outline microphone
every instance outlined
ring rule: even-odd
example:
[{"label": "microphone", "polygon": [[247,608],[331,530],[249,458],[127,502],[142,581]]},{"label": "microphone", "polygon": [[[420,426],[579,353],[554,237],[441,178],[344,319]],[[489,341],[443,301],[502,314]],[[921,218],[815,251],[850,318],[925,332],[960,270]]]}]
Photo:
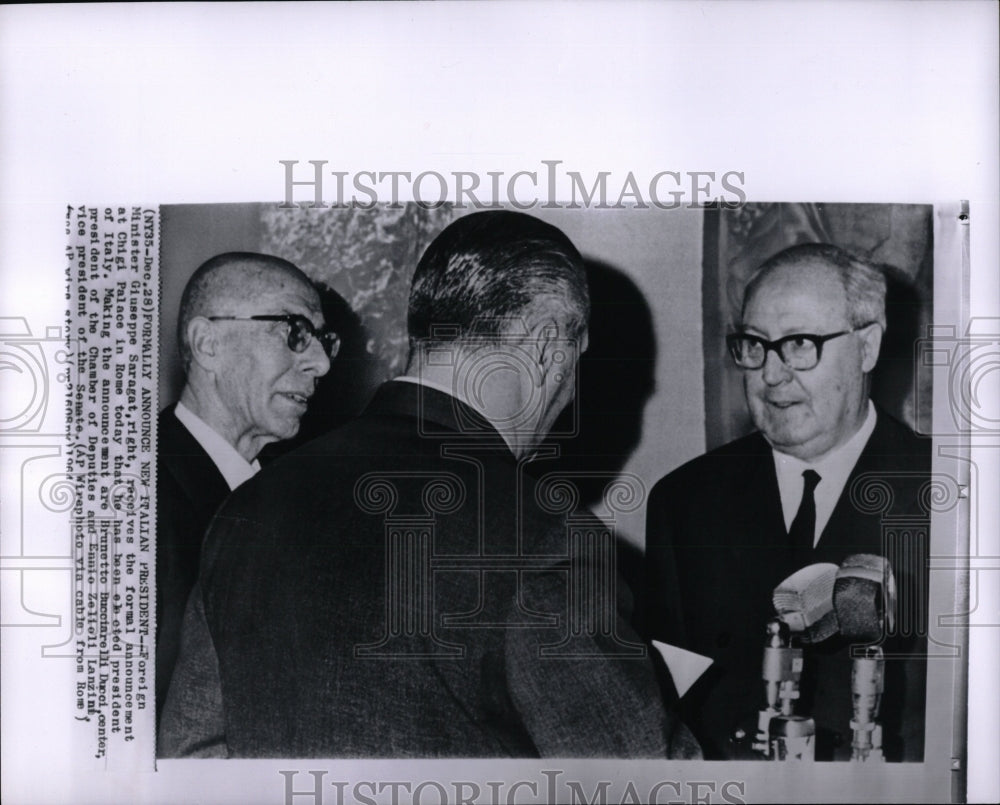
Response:
[{"label": "microphone", "polygon": [[[872,643],[881,639],[885,633],[893,630],[895,616],[896,590],[891,564],[884,557],[870,554],[857,554],[847,558],[838,570],[834,586],[834,607],[842,634],[849,639],[861,643]],[[850,724],[852,731],[852,762],[882,761],[882,730],[877,721],[884,687],[885,660],[880,646],[867,645],[859,653],[852,647],[853,660],[851,677],[852,713]]]},{"label": "microphone", "polygon": [[818,563],[801,568],[779,584],[773,591],[772,600],[774,608],[780,620],[787,624],[791,632],[798,635],[799,641],[804,644],[814,644],[827,639],[838,631],[838,622],[833,597],[835,582],[838,572],[838,566],[831,563]]},{"label": "microphone", "polygon": [[803,667],[803,649],[792,645],[793,635],[800,644],[818,643],[837,632],[837,621],[833,606],[833,592],[838,566],[831,563],[817,563],[800,569],[780,583],[773,592],[772,601],[778,617],[767,624],[762,674],[765,683],[766,707],[758,713],[758,725],[752,748],[775,760],[796,760],[809,761],[814,759],[815,721],[794,713],[794,703],[799,697],[799,684]]},{"label": "microphone", "polygon": [[[792,642],[804,645],[820,643],[838,632],[854,643],[873,643],[894,627],[895,584],[890,563],[884,557],[871,554],[856,554],[848,557],[840,566],[830,563],[818,563],[801,568],[779,584],[773,591],[772,600],[777,617],[767,625],[762,674],[766,692],[766,706],[758,715],[758,728],[753,748],[776,760],[812,760],[814,755],[815,722],[811,719],[794,713],[794,703],[799,697],[799,683],[803,669],[803,651]],[[882,761],[881,728],[877,721],[884,687],[884,655],[878,646],[866,646],[853,660],[851,681],[852,701],[852,762]]]},{"label": "microphone", "polygon": [[870,643],[879,640],[886,631],[890,631],[894,628],[896,590],[891,565],[885,557],[871,554],[855,554],[846,558],[837,572],[833,592],[833,603],[841,634],[850,640],[862,643]]}]

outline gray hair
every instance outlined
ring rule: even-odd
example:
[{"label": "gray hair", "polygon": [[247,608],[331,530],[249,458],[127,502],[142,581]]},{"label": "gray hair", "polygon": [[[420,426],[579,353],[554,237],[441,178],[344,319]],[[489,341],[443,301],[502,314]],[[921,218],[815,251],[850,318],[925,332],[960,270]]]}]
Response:
[{"label": "gray hair", "polygon": [[566,235],[556,227],[523,213],[508,211],[484,211],[459,218],[440,233],[423,254],[413,276],[408,309],[408,331],[412,348],[422,341],[442,339],[435,332],[435,325],[452,325],[450,340],[465,338],[474,333],[480,336],[496,336],[503,328],[504,324],[539,309],[553,310],[566,320],[570,337],[576,337],[586,329],[590,308],[589,292],[583,259]]},{"label": "gray hair", "polygon": [[805,263],[819,263],[829,267],[836,274],[845,292],[848,319],[851,328],[858,328],[873,323],[879,324],[884,332],[886,328],[886,297],[887,285],[885,273],[881,268],[858,258],[839,247],[830,244],[813,243],[797,245],[784,250],[768,259],[751,275],[744,292],[743,309],[744,313],[748,301],[766,277],[776,270],[789,265]]}]

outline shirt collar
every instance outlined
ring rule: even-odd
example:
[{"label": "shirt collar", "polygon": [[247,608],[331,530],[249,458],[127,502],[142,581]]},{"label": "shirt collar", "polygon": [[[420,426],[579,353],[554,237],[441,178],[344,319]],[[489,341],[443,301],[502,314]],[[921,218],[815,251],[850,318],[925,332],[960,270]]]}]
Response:
[{"label": "shirt collar", "polygon": [[818,473],[821,479],[815,490],[816,512],[816,536],[817,540],[830,517],[851,473],[874,430],[877,418],[874,405],[869,399],[867,416],[860,429],[845,443],[826,454],[818,461],[804,461],[771,448],[779,487],[786,528],[790,528],[801,501],[803,486],[802,473],[809,468]]},{"label": "shirt collar", "polygon": [[247,462],[233,446],[182,403],[178,401],[175,407],[175,416],[187,429],[216,465],[231,491],[253,476],[260,468],[260,464],[255,458],[253,462]]}]

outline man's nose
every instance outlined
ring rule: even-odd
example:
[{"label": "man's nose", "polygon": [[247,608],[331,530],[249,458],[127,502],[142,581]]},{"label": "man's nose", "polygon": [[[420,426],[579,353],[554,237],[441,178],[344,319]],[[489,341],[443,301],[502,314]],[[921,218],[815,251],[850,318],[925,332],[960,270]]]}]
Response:
[{"label": "man's nose", "polygon": [[330,360],[318,338],[313,338],[306,349],[301,353],[299,353],[299,368],[306,373],[317,377],[321,377],[329,371],[331,365]]},{"label": "man's nose", "polygon": [[776,350],[768,350],[765,357],[765,361],[761,370],[763,379],[766,384],[771,386],[780,384],[788,379],[790,375],[790,370],[782,360],[780,356]]}]

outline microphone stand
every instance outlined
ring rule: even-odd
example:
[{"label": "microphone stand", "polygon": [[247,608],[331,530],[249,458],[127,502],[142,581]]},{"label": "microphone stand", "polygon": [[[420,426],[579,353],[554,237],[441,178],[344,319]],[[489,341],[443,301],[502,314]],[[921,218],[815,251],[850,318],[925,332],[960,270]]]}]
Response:
[{"label": "microphone stand", "polygon": [[759,712],[757,733],[752,748],[771,760],[788,761],[813,761],[815,757],[815,724],[814,719],[794,714],[794,705],[799,696],[799,685],[803,664],[803,653],[801,647],[792,647],[789,626],[776,617],[767,624],[762,674],[766,692],[766,707]]},{"label": "microphone stand", "polygon": [[884,685],[884,656],[881,648],[876,646],[867,646],[863,655],[853,659],[851,681],[852,693],[853,715],[850,724],[853,733],[851,762],[877,762],[884,761],[882,750],[882,730],[877,721]]},{"label": "microphone stand", "polygon": [[[854,644],[851,677],[852,711],[850,721],[852,733],[851,763],[883,762],[882,729],[877,720],[884,690],[885,660],[881,647],[871,644],[893,628],[895,607],[895,580],[887,558],[872,554],[853,554],[840,565],[813,564],[795,572],[775,589],[772,600],[779,615],[767,623],[762,672],[765,689],[765,706],[758,714],[758,727],[750,748],[767,759],[786,761],[815,761],[815,719],[795,713],[795,702],[801,697],[799,688],[803,667],[803,649],[792,642],[795,634],[806,644],[818,643],[837,632]],[[745,747],[745,732],[737,730],[732,740]]]}]

